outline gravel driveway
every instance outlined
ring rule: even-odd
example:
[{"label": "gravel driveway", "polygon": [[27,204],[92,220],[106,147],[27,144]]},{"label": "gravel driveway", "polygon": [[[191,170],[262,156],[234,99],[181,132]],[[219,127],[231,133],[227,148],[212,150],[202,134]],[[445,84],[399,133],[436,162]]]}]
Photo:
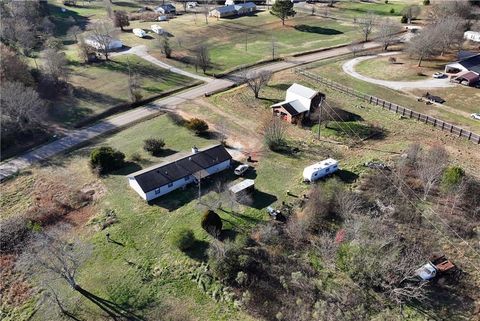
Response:
[{"label": "gravel driveway", "polygon": [[343,71],[349,75],[360,80],[379,85],[393,89],[397,90],[410,89],[414,88],[417,89],[444,88],[453,86],[453,84],[449,82],[449,78],[437,79],[431,78],[433,79],[414,81],[390,81],[377,79],[364,76],[360,74],[355,71],[355,65],[362,61],[375,58],[379,56],[384,56],[396,54],[400,52],[389,53],[376,55],[366,56],[355,58],[346,62],[342,66]]}]

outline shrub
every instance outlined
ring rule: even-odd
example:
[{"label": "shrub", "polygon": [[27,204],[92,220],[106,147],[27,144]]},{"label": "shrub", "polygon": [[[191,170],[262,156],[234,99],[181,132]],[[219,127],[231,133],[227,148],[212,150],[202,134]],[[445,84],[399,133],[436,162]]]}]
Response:
[{"label": "shrub", "polygon": [[187,229],[185,228],[176,233],[172,239],[172,244],[176,247],[182,251],[186,251],[192,247],[195,241],[195,238],[194,233],[191,229]]},{"label": "shrub", "polygon": [[134,162],[138,162],[142,161],[142,157],[139,152],[135,152],[131,154],[130,159]]},{"label": "shrub", "polygon": [[186,125],[188,129],[194,131],[197,135],[205,133],[209,128],[207,123],[203,120],[196,118],[192,118],[194,119],[189,120]]},{"label": "shrub", "polygon": [[445,187],[449,188],[458,185],[461,181],[465,174],[464,170],[460,167],[456,166],[451,166],[446,169],[443,174],[442,179],[442,185]]},{"label": "shrub", "polygon": [[113,149],[113,148],[106,146],[96,148],[91,152],[90,157],[90,164],[93,169],[97,170],[99,174],[104,174],[116,169],[120,168],[124,163],[125,155],[119,151]]},{"label": "shrub", "polygon": [[8,253],[13,252],[19,249],[23,242],[28,236],[30,232],[28,221],[23,217],[10,217],[0,222],[0,253]]},{"label": "shrub", "polygon": [[390,13],[392,14],[396,13],[395,12],[394,8],[391,8]]},{"label": "shrub", "polygon": [[397,60],[396,59],[395,57],[389,57],[388,60],[390,64],[395,64]]},{"label": "shrub", "polygon": [[165,143],[163,139],[150,138],[145,140],[144,139],[144,144],[143,149],[148,152],[152,155],[155,156],[160,154],[162,150],[165,145]]},{"label": "shrub", "polygon": [[401,18],[401,23],[407,23],[408,21],[408,19],[404,14]]},{"label": "shrub", "polygon": [[221,232],[223,224],[221,219],[219,215],[213,211],[209,210],[204,213],[201,223],[202,228],[212,235],[217,235]]},{"label": "shrub", "polygon": [[423,5],[427,6],[430,5],[430,0],[423,0]]}]

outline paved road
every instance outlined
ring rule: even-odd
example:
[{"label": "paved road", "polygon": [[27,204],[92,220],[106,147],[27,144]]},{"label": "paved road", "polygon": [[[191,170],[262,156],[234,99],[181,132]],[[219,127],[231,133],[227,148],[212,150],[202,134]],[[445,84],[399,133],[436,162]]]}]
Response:
[{"label": "paved road", "polygon": [[[377,79],[364,76],[355,71],[355,65],[362,61],[370,59],[377,57],[375,54],[371,56],[366,56],[355,58],[346,62],[342,67],[343,71],[351,76],[361,80],[397,90],[416,88],[418,89],[439,88],[451,87],[454,85],[449,82],[448,78],[440,79],[433,79],[413,81],[390,81]],[[400,52],[392,52],[394,53],[383,54],[377,55],[382,56],[397,54]]]},{"label": "paved road", "polygon": [[[159,100],[139,108],[117,115],[112,116],[89,127],[68,132],[66,136],[57,140],[32,150],[22,155],[4,162],[0,163],[0,181],[31,165],[72,149],[94,138],[153,116],[163,110],[173,109],[178,105],[190,100],[195,99],[209,92],[224,90],[241,81],[241,72],[234,73],[222,79],[216,79],[198,76],[173,67],[155,59],[142,49],[134,49],[134,53],[160,66],[164,66],[169,70],[193,77],[197,79],[204,79],[205,84],[193,88]],[[287,60],[263,65],[248,70],[267,70],[275,72],[287,69],[304,64],[349,53],[348,47],[344,47],[336,48],[297,57],[292,57]],[[381,46],[376,43],[366,43],[365,50]]]}]

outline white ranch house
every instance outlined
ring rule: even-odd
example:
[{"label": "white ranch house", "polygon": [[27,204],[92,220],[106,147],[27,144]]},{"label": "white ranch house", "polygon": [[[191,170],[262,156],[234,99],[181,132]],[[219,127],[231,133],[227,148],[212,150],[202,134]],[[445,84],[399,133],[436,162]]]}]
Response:
[{"label": "white ranch house", "polygon": [[144,200],[148,201],[152,200],[191,183],[195,183],[204,178],[229,168],[231,164],[231,156],[223,145],[215,145],[200,150],[195,147],[192,148],[192,153],[188,155],[135,172],[127,176],[130,187],[136,191]]}]

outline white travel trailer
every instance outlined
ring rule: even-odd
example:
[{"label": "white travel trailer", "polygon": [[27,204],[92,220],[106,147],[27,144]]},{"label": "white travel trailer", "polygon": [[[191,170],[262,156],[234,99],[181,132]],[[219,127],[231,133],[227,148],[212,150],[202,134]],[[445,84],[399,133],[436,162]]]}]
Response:
[{"label": "white travel trailer", "polygon": [[142,38],[146,36],[146,32],[142,29],[138,28],[134,28],[133,31],[134,34],[138,37]]},{"label": "white travel trailer", "polygon": [[338,170],[338,162],[334,159],[330,158],[304,168],[303,175],[304,181],[313,182],[319,179],[329,175],[333,173]]},{"label": "white travel trailer", "polygon": [[110,51],[114,50],[119,49],[123,47],[123,43],[119,40],[111,37],[109,36],[101,36],[91,35],[85,39],[85,43],[89,46],[90,46],[98,50],[105,50],[105,47],[109,47],[106,49]]},{"label": "white travel trailer", "polygon": [[155,33],[160,35],[164,33],[165,32],[163,28],[161,26],[154,24],[155,25],[151,25],[151,30]]}]

